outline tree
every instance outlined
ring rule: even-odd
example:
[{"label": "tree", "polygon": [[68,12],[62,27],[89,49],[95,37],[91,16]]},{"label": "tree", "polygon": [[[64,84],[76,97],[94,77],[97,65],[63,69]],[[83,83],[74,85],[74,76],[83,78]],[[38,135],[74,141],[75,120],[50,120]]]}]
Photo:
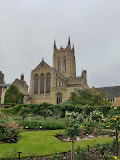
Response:
[{"label": "tree", "polygon": [[22,106],[18,114],[22,116],[23,120],[23,125],[24,123],[25,116],[26,118],[27,116],[30,112],[29,108],[27,107]]},{"label": "tree", "polygon": [[13,85],[11,85],[9,89],[6,91],[5,98],[5,104],[9,103],[13,103],[20,104],[23,102],[23,96],[25,96],[21,93],[19,91],[17,87]]},{"label": "tree", "polygon": [[82,89],[76,89],[73,93],[72,91],[69,99],[73,105],[81,104],[82,105],[88,105],[86,104],[93,106],[106,105],[110,105],[110,102],[108,100],[104,100],[104,95],[103,93],[99,94],[96,94],[89,90],[90,89],[86,89],[80,90]]},{"label": "tree", "polygon": [[119,111],[117,107],[114,107],[110,109],[112,110],[109,111],[109,116],[105,119],[104,120],[104,121],[108,128],[113,129],[115,130],[116,140],[116,152],[118,157],[118,131],[120,131],[120,109]]},{"label": "tree", "polygon": [[83,119],[82,115],[77,112],[76,113],[74,112],[67,114],[65,122],[66,124],[65,134],[68,138],[69,136],[72,143],[71,152],[71,160],[74,160],[74,141],[76,140],[76,136],[79,135],[80,131],[80,124],[82,123]]},{"label": "tree", "polygon": [[42,108],[41,111],[42,116],[44,117],[46,123],[47,116],[48,118],[51,114],[51,110],[50,109],[49,110],[47,106],[46,108]]}]

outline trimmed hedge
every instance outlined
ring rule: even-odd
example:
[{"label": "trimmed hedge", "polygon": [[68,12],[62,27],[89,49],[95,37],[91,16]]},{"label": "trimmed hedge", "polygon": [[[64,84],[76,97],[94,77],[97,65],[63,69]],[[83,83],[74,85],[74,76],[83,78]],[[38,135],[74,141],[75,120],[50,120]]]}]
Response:
[{"label": "trimmed hedge", "polygon": [[22,127],[23,125],[25,129],[26,127],[26,126],[30,129],[40,129],[40,126],[42,126],[42,129],[48,129],[52,130],[61,129],[65,129],[65,124],[63,122],[59,122],[53,121],[45,122],[31,121],[24,121],[24,124],[21,120],[19,123],[19,127],[20,125]]}]

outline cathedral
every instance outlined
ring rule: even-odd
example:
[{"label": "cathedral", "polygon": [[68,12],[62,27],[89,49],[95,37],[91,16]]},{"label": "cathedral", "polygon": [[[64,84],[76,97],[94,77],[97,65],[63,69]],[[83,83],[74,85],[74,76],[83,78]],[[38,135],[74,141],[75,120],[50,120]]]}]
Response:
[{"label": "cathedral", "polygon": [[53,67],[49,66],[43,59],[40,63],[31,73],[30,87],[30,91],[31,103],[36,104],[46,102],[54,104],[60,104],[60,103],[65,101],[65,100],[69,99],[70,93],[74,91],[74,89],[78,88],[81,89],[87,89],[89,88],[87,84],[87,71],[85,70],[83,70],[81,76],[77,77],[76,76],[76,64],[74,47],[75,46],[71,47],[70,37],[68,40],[68,42],[67,46],[65,49],[61,47],[62,48],[58,49],[57,50],[56,43],[54,40],[53,53]]}]

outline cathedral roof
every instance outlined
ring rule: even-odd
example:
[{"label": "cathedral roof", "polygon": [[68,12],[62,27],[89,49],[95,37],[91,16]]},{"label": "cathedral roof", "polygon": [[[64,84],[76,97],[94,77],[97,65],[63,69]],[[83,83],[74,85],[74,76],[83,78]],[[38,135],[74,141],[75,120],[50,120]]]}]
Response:
[{"label": "cathedral roof", "polygon": [[43,59],[34,70],[35,70],[41,66],[45,64],[49,67],[52,68],[52,67],[47,64]]}]

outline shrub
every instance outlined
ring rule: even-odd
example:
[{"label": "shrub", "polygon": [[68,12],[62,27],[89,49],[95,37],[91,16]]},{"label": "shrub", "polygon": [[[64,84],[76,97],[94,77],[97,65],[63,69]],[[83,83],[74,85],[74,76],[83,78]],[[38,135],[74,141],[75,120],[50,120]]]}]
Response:
[{"label": "shrub", "polygon": [[98,122],[104,118],[103,114],[101,114],[103,113],[97,110],[96,110],[92,112],[90,112],[90,118],[95,121]]},{"label": "shrub", "polygon": [[52,155],[51,160],[61,160],[62,156],[57,153],[59,152],[55,152],[53,156]]},{"label": "shrub", "polygon": [[42,126],[42,129],[48,129],[52,130],[63,129],[65,128],[65,124],[63,122],[59,122],[55,121],[45,122],[31,121],[24,121],[24,125],[23,122],[19,122],[19,123],[20,126],[24,126],[25,129],[27,125],[29,129],[40,129],[40,126]]},{"label": "shrub", "polygon": [[79,159],[83,160],[81,159],[86,160],[87,160],[87,154],[84,149],[79,146],[78,147],[76,151],[75,160],[81,160]]},{"label": "shrub", "polygon": [[8,121],[7,117],[0,113],[0,143],[5,143],[3,142],[7,143],[16,142],[18,139],[18,135],[22,130],[22,128],[17,125],[19,124],[15,124],[14,120],[11,124],[11,122],[8,123]]}]

